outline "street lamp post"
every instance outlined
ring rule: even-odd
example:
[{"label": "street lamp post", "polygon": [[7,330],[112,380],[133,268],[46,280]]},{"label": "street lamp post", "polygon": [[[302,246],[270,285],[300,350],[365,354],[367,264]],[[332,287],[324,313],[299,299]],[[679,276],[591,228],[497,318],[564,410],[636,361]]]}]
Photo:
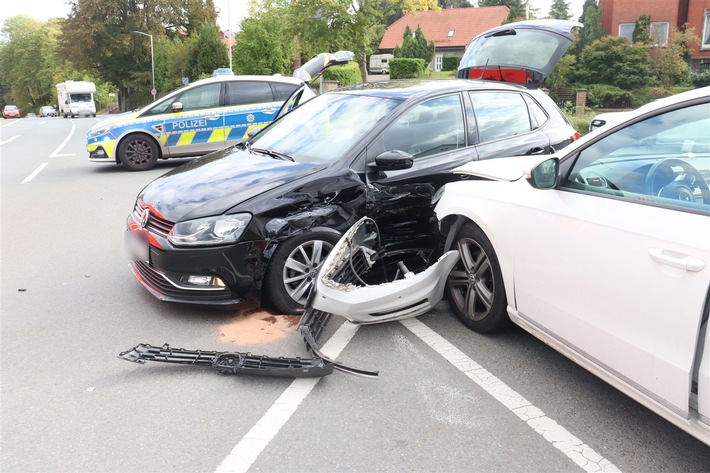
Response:
[{"label": "street lamp post", "polygon": [[150,38],[151,56],[152,81],[152,88],[151,93],[153,97],[153,101],[155,101],[157,90],[156,92],[155,85],[154,60],[153,43],[153,35],[138,31],[133,31],[131,32],[147,36]]}]

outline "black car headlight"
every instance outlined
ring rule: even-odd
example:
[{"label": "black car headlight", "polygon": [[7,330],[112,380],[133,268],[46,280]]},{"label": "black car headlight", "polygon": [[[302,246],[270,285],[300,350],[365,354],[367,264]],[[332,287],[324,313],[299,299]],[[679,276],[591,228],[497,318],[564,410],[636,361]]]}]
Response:
[{"label": "black car headlight", "polygon": [[237,242],[250,222],[251,218],[251,214],[237,214],[233,215],[223,215],[192,220],[176,223],[168,236],[169,241],[176,246],[206,246],[235,243]]}]

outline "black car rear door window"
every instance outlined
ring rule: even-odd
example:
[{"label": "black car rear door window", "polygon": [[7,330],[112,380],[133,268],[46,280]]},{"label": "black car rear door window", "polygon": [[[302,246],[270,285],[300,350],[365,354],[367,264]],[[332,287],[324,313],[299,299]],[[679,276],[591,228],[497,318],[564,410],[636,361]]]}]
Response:
[{"label": "black car rear door window", "polygon": [[456,94],[436,98],[417,105],[398,118],[385,132],[383,136],[385,150],[399,150],[407,152],[417,158],[452,150],[466,146],[464,116],[460,96]]},{"label": "black car rear door window", "polygon": [[479,134],[479,141],[482,143],[527,133],[532,130],[528,108],[521,94],[515,92],[478,91],[469,93],[475,112]]}]

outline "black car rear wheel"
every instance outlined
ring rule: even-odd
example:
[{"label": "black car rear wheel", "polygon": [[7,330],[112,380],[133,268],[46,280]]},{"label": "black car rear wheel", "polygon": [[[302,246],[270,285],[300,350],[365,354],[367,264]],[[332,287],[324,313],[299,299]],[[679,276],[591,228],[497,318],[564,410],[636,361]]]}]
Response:
[{"label": "black car rear wheel", "polygon": [[272,257],[265,277],[264,294],[273,307],[278,311],[285,314],[297,314],[303,307],[320,268],[325,259],[339,238],[337,234],[324,232],[307,232],[288,239],[280,244]]},{"label": "black car rear wheel", "polygon": [[473,223],[467,223],[461,227],[455,238],[460,257],[459,261],[449,275],[446,287],[448,298],[454,311],[460,320],[467,326],[480,333],[488,333],[502,329],[509,325],[510,320],[507,314],[507,302],[499,263],[495,252],[489,240],[483,231]]},{"label": "black car rear wheel", "polygon": [[128,169],[132,171],[141,171],[153,168],[157,162],[158,158],[158,147],[153,139],[143,135],[130,136],[122,141],[118,150],[119,158],[122,164]]}]

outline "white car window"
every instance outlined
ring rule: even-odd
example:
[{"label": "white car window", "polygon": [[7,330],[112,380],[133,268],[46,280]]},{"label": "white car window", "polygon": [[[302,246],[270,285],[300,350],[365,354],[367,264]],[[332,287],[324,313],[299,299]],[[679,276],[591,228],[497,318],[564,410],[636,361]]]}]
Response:
[{"label": "white car window", "polygon": [[672,206],[687,210],[710,212],[710,115],[710,104],[706,103],[664,113],[629,126],[599,140],[581,152],[564,186],[575,189],[611,195],[640,204]]},{"label": "white car window", "polygon": [[202,109],[219,107],[219,102],[221,87],[221,83],[213,83],[191,89],[184,92],[178,100],[183,104],[183,111],[197,110]]}]

